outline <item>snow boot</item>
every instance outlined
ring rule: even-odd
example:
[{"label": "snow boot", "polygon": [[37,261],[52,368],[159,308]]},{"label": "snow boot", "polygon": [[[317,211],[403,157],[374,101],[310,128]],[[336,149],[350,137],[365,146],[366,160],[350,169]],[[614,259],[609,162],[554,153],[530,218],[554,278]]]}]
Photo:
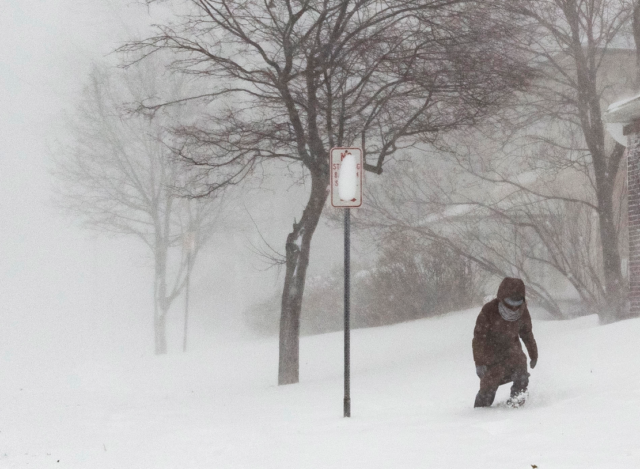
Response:
[{"label": "snow boot", "polygon": [[506,406],[513,408],[519,408],[523,406],[528,398],[528,391],[522,391],[512,395],[506,402]]}]

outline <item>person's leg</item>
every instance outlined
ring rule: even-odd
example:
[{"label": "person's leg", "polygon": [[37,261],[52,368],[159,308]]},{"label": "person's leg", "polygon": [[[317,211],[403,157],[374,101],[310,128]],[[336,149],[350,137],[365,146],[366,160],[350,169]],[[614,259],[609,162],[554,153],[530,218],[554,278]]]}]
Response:
[{"label": "person's leg", "polygon": [[486,374],[481,378],[480,385],[480,389],[476,396],[474,407],[487,407],[491,406],[495,398],[496,392],[504,375],[504,367],[499,363],[488,368]]},{"label": "person's leg", "polygon": [[511,374],[511,379],[513,382],[510,395],[514,397],[526,392],[528,387],[529,379],[529,375],[527,368],[526,356],[523,353],[514,359],[510,368]]},{"label": "person's leg", "polygon": [[487,389],[483,390],[479,390],[476,396],[474,404],[474,408],[481,407],[490,407],[495,399],[495,395],[497,391],[497,387],[496,389],[487,390]]}]

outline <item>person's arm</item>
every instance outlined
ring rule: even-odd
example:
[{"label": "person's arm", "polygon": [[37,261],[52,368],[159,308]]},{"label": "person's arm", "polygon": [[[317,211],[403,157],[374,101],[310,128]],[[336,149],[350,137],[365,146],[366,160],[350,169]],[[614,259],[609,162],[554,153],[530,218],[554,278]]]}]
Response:
[{"label": "person's arm", "polygon": [[486,349],[488,338],[488,336],[490,325],[484,308],[478,316],[474,330],[474,336],[472,341],[473,355],[476,366],[484,366],[488,365],[489,356],[487,356]]},{"label": "person's arm", "polygon": [[520,329],[519,334],[523,341],[527,349],[531,361],[530,363],[532,369],[536,366],[538,357],[538,351],[536,342],[533,334],[531,316],[525,304],[525,310],[523,316],[523,320]]}]

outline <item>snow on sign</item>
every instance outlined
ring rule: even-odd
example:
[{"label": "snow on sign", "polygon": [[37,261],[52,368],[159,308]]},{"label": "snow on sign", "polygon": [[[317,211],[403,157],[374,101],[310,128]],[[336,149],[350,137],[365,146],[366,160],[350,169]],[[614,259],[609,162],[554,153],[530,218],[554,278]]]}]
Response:
[{"label": "snow on sign", "polygon": [[351,208],[360,207],[362,203],[363,171],[363,156],[361,148],[351,147],[337,147],[330,150],[330,171],[331,203],[333,207],[346,208]]}]

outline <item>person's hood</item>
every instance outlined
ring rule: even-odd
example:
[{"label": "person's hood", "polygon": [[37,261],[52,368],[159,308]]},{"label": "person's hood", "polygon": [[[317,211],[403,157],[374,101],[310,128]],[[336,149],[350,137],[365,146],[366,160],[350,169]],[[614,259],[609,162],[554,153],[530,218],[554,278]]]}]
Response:
[{"label": "person's hood", "polygon": [[525,291],[525,287],[524,283],[521,279],[517,278],[510,278],[508,277],[503,279],[498,289],[497,298],[498,300],[502,301],[507,298],[516,294],[520,294],[524,298],[526,298]]}]

